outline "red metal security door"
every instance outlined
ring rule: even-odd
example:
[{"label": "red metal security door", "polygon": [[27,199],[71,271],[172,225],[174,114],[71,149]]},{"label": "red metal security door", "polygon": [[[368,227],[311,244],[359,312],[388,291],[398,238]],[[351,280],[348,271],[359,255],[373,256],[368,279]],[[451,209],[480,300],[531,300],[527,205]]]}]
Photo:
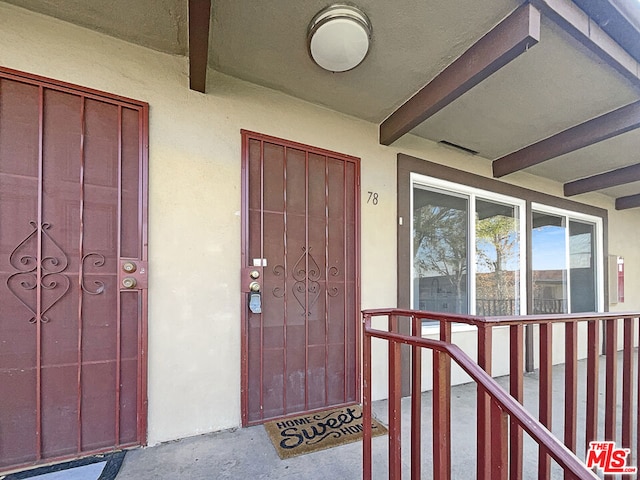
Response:
[{"label": "red metal security door", "polygon": [[146,346],[146,105],[8,70],[1,69],[0,80],[0,471],[143,443],[146,435]]},{"label": "red metal security door", "polygon": [[359,159],[243,131],[243,317],[243,425],[256,424],[269,419],[357,401],[359,395],[357,367],[358,350],[359,260],[358,237]]}]

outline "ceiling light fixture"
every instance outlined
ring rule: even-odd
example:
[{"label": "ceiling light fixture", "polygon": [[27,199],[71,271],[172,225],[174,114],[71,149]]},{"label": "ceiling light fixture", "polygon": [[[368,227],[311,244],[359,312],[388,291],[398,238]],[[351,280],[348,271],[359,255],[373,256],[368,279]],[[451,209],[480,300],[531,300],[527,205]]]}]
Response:
[{"label": "ceiling light fixture", "polygon": [[350,70],[359,65],[368,53],[372,28],[369,19],[361,10],[352,6],[337,4],[328,7],[319,12],[310,23],[307,36],[309,53],[314,62],[324,69],[333,72],[342,72]]}]

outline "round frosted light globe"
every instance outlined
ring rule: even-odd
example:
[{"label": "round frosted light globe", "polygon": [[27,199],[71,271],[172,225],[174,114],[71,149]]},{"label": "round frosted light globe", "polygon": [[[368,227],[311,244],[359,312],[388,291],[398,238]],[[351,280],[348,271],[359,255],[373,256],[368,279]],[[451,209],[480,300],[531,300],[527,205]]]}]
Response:
[{"label": "round frosted light globe", "polygon": [[342,72],[350,70],[360,64],[367,54],[369,47],[369,40],[371,31],[368,19],[359,11],[352,7],[333,6],[318,14],[311,23],[309,31],[309,51],[312,58],[320,67],[333,72]]}]

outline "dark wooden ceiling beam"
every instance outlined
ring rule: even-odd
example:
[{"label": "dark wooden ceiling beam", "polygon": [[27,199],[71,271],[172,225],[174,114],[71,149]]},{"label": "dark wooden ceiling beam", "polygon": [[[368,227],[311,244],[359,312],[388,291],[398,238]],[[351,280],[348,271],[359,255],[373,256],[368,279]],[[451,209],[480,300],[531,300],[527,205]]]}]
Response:
[{"label": "dark wooden ceiling beam", "polygon": [[633,195],[617,198],[615,202],[615,206],[616,210],[622,210],[640,207],[640,194]]},{"label": "dark wooden ceiling beam", "polygon": [[392,113],[379,127],[380,144],[389,145],[504,66],[538,42],[540,37],[540,12],[529,3],[520,7],[479,40],[412,97]]},{"label": "dark wooden ceiling beam", "polygon": [[211,5],[211,0],[189,0],[188,5],[189,66],[189,76],[190,88],[205,94],[208,57],[208,51]]},{"label": "dark wooden ceiling beam", "polygon": [[493,161],[493,177],[500,177],[529,167],[559,156],[588,146],[630,131],[640,127],[640,100],[613,111],[580,124]]},{"label": "dark wooden ceiling beam", "polygon": [[625,167],[599,174],[570,182],[564,184],[564,196],[570,196],[600,190],[607,188],[631,183],[636,181],[640,181],[640,164],[635,164],[630,166]]}]

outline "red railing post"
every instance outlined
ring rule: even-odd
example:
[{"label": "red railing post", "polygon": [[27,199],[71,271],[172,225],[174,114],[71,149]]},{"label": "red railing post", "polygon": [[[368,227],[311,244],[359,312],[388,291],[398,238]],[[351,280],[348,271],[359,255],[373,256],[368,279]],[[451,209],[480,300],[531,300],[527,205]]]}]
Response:
[{"label": "red railing post", "polygon": [[[477,386],[477,480],[492,480],[491,463],[491,428],[490,417],[491,417],[489,396],[481,385]],[[483,323],[478,326],[478,364],[487,374],[491,375],[492,337],[492,327]]]},{"label": "red railing post", "polygon": [[[539,386],[539,421],[551,431],[552,413],[552,345],[553,337],[552,335],[553,323],[542,323],[540,326],[540,363]],[[538,476],[539,480],[548,480],[550,477],[551,459],[544,449],[539,449],[538,472]]]},{"label": "red railing post", "polygon": [[[401,383],[402,378],[401,367],[401,345],[398,341],[389,340],[388,363],[389,361],[389,426],[388,430],[389,440],[389,478],[392,480],[401,480],[401,396],[402,392]],[[390,315],[389,320],[389,331],[393,333],[398,333],[398,315]]]},{"label": "red railing post", "polygon": [[[637,403],[636,410],[637,415],[636,420],[636,441],[635,464],[636,466],[640,467],[640,358],[639,363],[637,370],[637,377],[636,381],[637,385],[637,394],[636,399]],[[638,318],[638,336],[637,340],[639,346],[640,344],[640,316],[636,318]]]},{"label": "red railing post", "polygon": [[[605,385],[605,405],[604,428],[604,436],[605,440],[616,441],[617,398],[617,393],[618,353],[617,349],[618,341],[618,318],[608,319],[605,323],[605,376],[606,380]],[[616,478],[614,475],[605,475],[606,480]]]},{"label": "red railing post", "polygon": [[618,319],[615,318],[606,320],[605,349],[606,360],[605,367],[605,376],[606,380],[605,399],[604,439],[608,441],[616,441],[616,408],[617,386],[617,333]]},{"label": "red railing post", "polygon": [[[451,476],[451,365],[449,356],[445,353],[433,351],[433,448],[434,478],[449,480]],[[440,322],[440,340],[449,343],[451,339],[451,322]]]},{"label": "red railing post", "polygon": [[599,388],[599,363],[600,341],[600,320],[589,320],[588,325],[587,360],[586,411],[586,424],[585,449],[588,450],[590,442],[598,440],[598,410]]},{"label": "red railing post", "polygon": [[576,452],[577,418],[577,340],[577,322],[567,322],[565,325],[565,382],[564,423],[564,438],[565,444],[571,451]]},{"label": "red railing post", "polygon": [[371,321],[371,316],[365,314],[363,318],[364,333],[363,338],[363,480],[371,480],[372,476],[372,433],[371,429],[372,421],[371,388],[371,346],[372,338],[367,331]]},{"label": "red railing post", "polygon": [[[411,405],[411,480],[419,480],[421,477],[421,360],[421,356],[422,348],[416,345],[412,347],[412,382]],[[422,320],[414,315],[412,318],[412,336],[417,337],[422,337]]]},{"label": "red railing post", "polygon": [[[624,318],[623,358],[622,400],[622,432],[621,439],[623,448],[632,448],[632,442],[633,428],[632,424],[633,410],[633,387],[634,357],[634,347],[633,343],[634,337],[634,318]],[[632,458],[627,459],[632,461]]]},{"label": "red railing post", "polygon": [[[523,402],[523,383],[524,361],[523,345],[524,343],[524,325],[510,325],[510,392],[513,397],[522,404]],[[523,431],[514,418],[511,418],[510,425],[510,480],[521,480],[523,473]]]},{"label": "red railing post", "polygon": [[491,399],[490,403],[491,409],[491,478],[494,480],[507,480],[509,475],[508,460],[508,415],[502,409],[495,399]]}]

